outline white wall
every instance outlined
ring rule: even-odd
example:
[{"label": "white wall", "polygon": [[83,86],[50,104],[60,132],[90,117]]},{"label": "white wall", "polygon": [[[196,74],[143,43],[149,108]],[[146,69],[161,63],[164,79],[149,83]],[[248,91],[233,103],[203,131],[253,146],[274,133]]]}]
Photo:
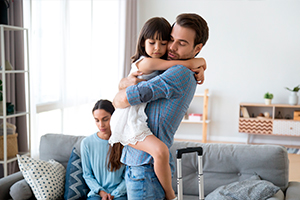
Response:
[{"label": "white wall", "polygon": [[[209,114],[212,121],[209,125],[208,139],[212,140],[231,141],[246,141],[246,134],[238,133],[239,102],[249,102],[264,103],[263,96],[268,91],[274,94],[273,103],[288,103],[289,92],[283,87],[293,87],[300,84],[300,1],[282,0],[278,1],[274,0],[265,1],[260,0],[158,0],[139,0],[138,24],[139,30],[147,19],[156,16],[164,17],[172,24],[178,14],[187,12],[198,13],[207,21],[210,29],[210,38],[199,55],[207,60],[206,82],[196,90],[203,92],[205,87],[210,89],[210,95]],[[201,125],[180,125],[176,138],[184,137],[197,139],[201,139]],[[254,142],[265,142],[295,145],[300,143],[300,138],[269,137],[261,136],[255,138]]]}]

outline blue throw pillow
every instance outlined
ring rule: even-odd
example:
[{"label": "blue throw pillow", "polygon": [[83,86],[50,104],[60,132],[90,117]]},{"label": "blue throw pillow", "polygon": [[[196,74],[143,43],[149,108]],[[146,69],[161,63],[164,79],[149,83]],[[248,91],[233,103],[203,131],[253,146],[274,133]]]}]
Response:
[{"label": "blue throw pillow", "polygon": [[64,199],[67,200],[73,199],[82,200],[87,198],[87,194],[89,191],[89,189],[84,180],[83,175],[81,160],[80,155],[79,155],[74,147],[67,165],[65,181],[65,188]]}]

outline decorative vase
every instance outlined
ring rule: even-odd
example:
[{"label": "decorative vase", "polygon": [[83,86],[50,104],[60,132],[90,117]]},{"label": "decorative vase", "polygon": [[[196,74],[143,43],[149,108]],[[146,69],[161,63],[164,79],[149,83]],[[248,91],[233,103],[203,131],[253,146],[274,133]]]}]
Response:
[{"label": "decorative vase", "polygon": [[297,105],[298,103],[298,97],[297,92],[291,91],[289,97],[289,104],[292,105]]},{"label": "decorative vase", "polygon": [[266,105],[270,105],[271,104],[271,100],[273,99],[265,99],[265,103]]}]

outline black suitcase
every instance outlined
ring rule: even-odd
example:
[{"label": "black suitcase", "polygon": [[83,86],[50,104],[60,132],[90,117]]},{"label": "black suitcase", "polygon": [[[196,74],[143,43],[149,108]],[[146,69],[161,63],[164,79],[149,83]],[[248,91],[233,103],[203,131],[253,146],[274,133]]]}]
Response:
[{"label": "black suitcase", "polygon": [[204,200],[204,194],[203,175],[203,166],[202,159],[203,151],[202,147],[186,147],[188,148],[179,149],[176,151],[177,161],[177,190],[178,200],[183,200],[183,189],[182,170],[182,166],[181,159],[183,154],[188,153],[197,152],[198,154],[198,174],[199,192],[199,198],[200,200]]}]

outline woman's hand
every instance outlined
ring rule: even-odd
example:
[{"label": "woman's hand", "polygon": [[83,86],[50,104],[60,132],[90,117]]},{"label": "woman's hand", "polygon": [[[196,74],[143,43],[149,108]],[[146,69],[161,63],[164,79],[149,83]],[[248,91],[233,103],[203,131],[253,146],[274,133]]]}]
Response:
[{"label": "woman's hand", "polygon": [[99,194],[101,198],[101,200],[113,200],[114,198],[114,196],[110,195],[112,194],[106,193],[107,192],[101,190],[99,193]]}]

